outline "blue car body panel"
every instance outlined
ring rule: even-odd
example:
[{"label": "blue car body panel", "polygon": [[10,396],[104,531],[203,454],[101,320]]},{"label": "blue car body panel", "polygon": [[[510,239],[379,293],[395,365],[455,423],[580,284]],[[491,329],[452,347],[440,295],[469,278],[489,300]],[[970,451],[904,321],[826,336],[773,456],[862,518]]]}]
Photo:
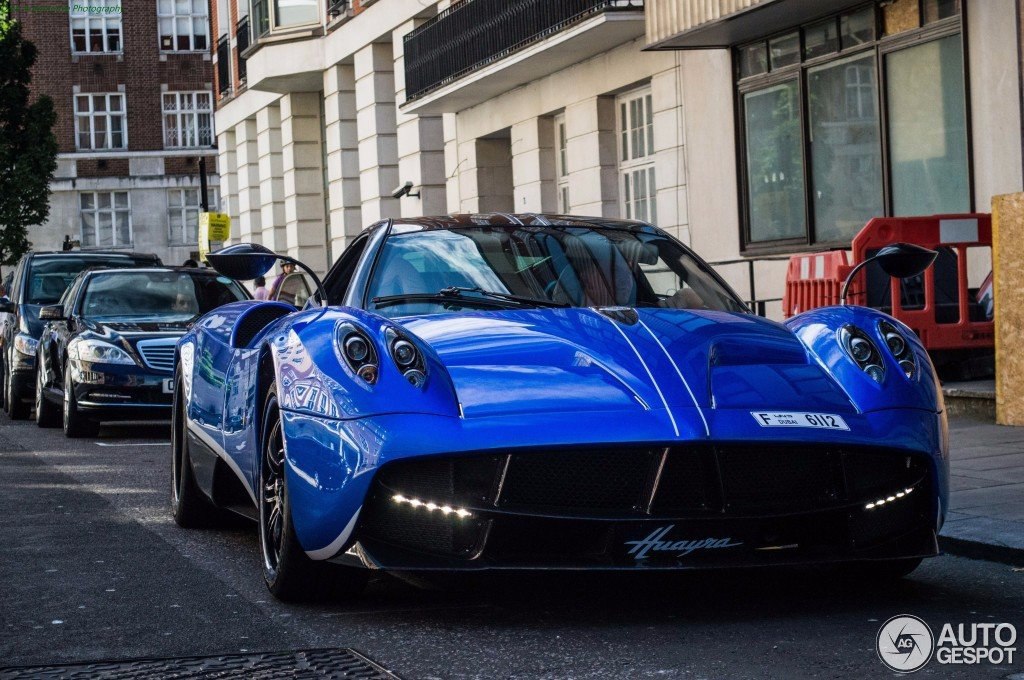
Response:
[{"label": "blue car body panel", "polygon": [[[253,499],[258,488],[261,413],[266,385],[260,383],[260,366],[271,365],[282,411],[292,520],[302,547],[315,559],[328,559],[347,549],[375,472],[385,463],[418,457],[594,444],[648,444],[670,446],[686,442],[746,443],[752,446],[806,443],[880,447],[925,454],[932,460],[935,528],[941,525],[948,499],[948,448],[941,392],[926,352],[911,332],[902,325],[920,369],[910,379],[884,350],[885,377],[881,385],[865,374],[841,348],[836,332],[847,323],[860,327],[883,349],[879,321],[900,324],[882,313],[859,307],[834,307],[810,311],[780,324],[744,313],[638,308],[633,324],[599,309],[583,308],[476,311],[390,319],[353,307],[314,308],[286,313],[239,347],[238,329],[245,315],[273,303],[248,301],[230,304],[201,319],[178,344],[190,430],[211,447],[243,481]],[[357,327],[373,340],[381,357],[378,382],[371,386],[357,380],[336,349],[335,328],[340,323]],[[417,345],[425,358],[428,380],[421,389],[408,383],[386,353],[385,333],[397,328]],[[775,428],[762,426],[753,413],[761,411],[811,412],[839,415],[849,429]]]}]

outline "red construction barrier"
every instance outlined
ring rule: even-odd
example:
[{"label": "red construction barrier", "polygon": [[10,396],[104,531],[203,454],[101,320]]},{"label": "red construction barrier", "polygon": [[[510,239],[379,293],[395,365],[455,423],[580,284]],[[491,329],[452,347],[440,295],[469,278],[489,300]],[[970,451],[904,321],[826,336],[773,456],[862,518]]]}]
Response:
[{"label": "red construction barrier", "polygon": [[897,242],[914,243],[940,252],[936,263],[921,276],[901,281],[892,281],[874,264],[868,265],[851,283],[849,302],[884,310],[911,327],[930,351],[992,348],[994,344],[990,280],[991,266],[991,215],[982,213],[872,219],[852,241],[852,258],[842,251],[792,256],[790,261],[783,305],[784,315],[789,316],[818,307],[838,304],[841,286],[854,265],[868,258],[883,246]]}]

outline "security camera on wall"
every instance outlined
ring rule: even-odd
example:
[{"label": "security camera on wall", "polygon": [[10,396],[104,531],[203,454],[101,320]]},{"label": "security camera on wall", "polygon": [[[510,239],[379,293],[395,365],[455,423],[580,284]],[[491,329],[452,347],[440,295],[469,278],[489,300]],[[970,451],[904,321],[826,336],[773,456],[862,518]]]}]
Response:
[{"label": "security camera on wall", "polygon": [[395,199],[400,199],[405,196],[414,197],[420,197],[420,192],[413,193],[412,190],[415,184],[411,181],[407,181],[405,184],[400,186],[393,190],[392,195]]}]

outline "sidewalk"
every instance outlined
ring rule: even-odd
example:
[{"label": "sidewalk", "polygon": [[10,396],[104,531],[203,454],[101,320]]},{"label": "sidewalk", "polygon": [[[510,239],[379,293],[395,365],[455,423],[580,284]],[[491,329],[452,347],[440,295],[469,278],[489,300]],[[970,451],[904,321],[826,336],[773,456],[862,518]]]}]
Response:
[{"label": "sidewalk", "polygon": [[962,417],[951,417],[949,422],[951,446],[951,463],[950,506],[940,539],[943,549],[950,553],[1003,561],[1024,567],[1024,427],[1009,427]]}]

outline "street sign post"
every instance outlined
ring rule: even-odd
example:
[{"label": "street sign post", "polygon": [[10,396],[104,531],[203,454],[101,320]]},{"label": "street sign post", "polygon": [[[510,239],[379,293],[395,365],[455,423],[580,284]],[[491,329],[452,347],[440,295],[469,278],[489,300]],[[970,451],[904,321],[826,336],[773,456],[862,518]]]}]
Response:
[{"label": "street sign post", "polygon": [[228,214],[211,212],[200,212],[198,241],[200,260],[206,262],[208,253],[220,249],[230,238],[230,218]]}]

